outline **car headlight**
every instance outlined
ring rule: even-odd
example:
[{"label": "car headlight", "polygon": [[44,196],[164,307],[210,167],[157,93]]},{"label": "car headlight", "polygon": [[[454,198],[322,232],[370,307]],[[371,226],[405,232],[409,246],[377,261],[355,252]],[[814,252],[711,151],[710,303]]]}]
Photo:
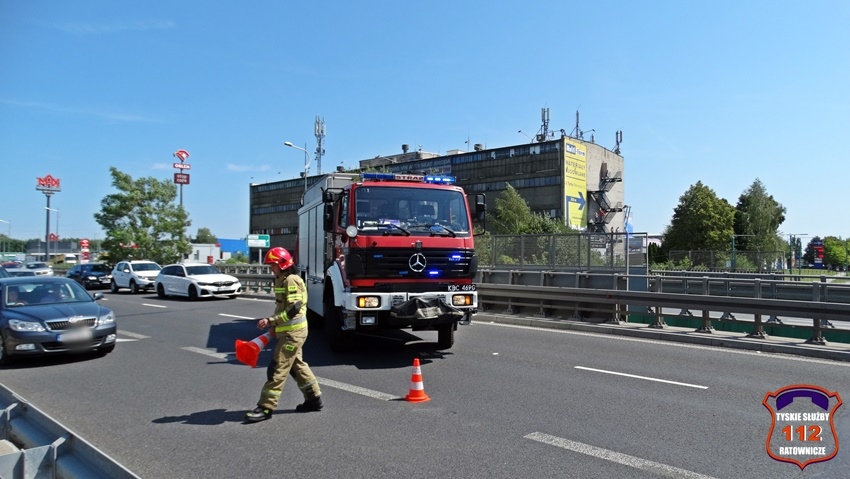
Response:
[{"label": "car headlight", "polygon": [[97,321],[97,325],[100,326],[108,324],[116,322],[115,321],[115,317],[114,312],[110,311],[107,314],[99,316]]},{"label": "car headlight", "polygon": [[95,276],[87,276],[86,279],[90,280],[88,281],[93,281],[97,280],[97,277]]},{"label": "car headlight", "polygon": [[23,321],[14,319],[10,319],[8,323],[10,328],[14,331],[31,332],[41,332],[46,330],[39,322]]}]

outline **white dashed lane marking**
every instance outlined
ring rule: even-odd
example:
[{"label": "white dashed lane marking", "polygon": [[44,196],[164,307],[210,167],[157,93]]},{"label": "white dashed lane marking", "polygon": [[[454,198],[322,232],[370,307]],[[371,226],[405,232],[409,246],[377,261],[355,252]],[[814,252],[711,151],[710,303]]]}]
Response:
[{"label": "white dashed lane marking", "polygon": [[524,436],[524,438],[550,445],[589,456],[594,457],[663,476],[676,478],[695,479],[714,479],[713,477],[704,475],[691,471],[648,460],[574,441],[538,432],[534,432]]}]

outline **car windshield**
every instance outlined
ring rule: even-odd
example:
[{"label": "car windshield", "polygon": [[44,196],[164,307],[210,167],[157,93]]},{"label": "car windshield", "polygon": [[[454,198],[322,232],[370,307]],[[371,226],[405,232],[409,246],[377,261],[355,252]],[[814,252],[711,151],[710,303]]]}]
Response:
[{"label": "car windshield", "polygon": [[44,304],[90,302],[94,300],[90,294],[81,286],[77,283],[72,281],[47,283],[43,282],[31,281],[33,282],[18,283],[6,285],[3,291],[3,302],[6,307],[19,307],[29,305]]},{"label": "car windshield", "polygon": [[41,262],[38,262],[34,263],[30,263],[26,264],[26,267],[30,269],[39,269],[46,268],[50,267],[45,263]]},{"label": "car windshield", "polygon": [[19,276],[36,276],[35,272],[33,271],[28,270],[24,269],[16,269],[12,270],[7,270],[8,276],[16,277]]},{"label": "car windshield", "polygon": [[0,268],[0,277],[10,277],[11,275],[7,271],[5,268],[1,267]]},{"label": "car windshield", "polygon": [[93,264],[95,265],[90,265],[84,269],[84,272],[95,272],[110,273],[111,271],[106,265],[102,264]]},{"label": "car windshield", "polygon": [[136,263],[132,265],[132,266],[135,271],[158,271],[162,269],[158,264],[152,263]]},{"label": "car windshield", "polygon": [[201,275],[216,274],[220,274],[219,270],[213,266],[209,265],[201,265],[197,266],[186,266],[187,275]]}]

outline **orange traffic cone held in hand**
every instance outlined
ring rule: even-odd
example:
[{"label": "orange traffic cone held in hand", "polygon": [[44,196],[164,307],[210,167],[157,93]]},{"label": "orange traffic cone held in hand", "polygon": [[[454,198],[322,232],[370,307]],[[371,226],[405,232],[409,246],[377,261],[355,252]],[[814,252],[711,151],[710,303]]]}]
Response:
[{"label": "orange traffic cone held in hand", "polygon": [[422,402],[430,400],[430,399],[425,392],[422,377],[419,359],[415,357],[413,365],[413,370],[411,380],[410,390],[405,399],[410,402]]},{"label": "orange traffic cone held in hand", "polygon": [[259,354],[269,342],[272,336],[272,332],[267,332],[262,335],[250,341],[236,340],[235,351],[236,358],[241,362],[252,367],[256,367]]}]

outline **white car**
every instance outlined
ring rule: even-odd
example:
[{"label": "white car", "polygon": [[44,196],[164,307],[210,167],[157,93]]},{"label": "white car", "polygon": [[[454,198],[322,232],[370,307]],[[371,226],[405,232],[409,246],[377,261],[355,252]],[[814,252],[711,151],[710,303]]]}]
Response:
[{"label": "white car", "polygon": [[130,261],[122,261],[116,264],[112,271],[112,275],[111,292],[116,293],[122,288],[127,288],[134,294],[144,290],[154,290],[154,282],[162,267],[155,262],[144,260],[132,260]]},{"label": "white car", "polygon": [[222,296],[230,298],[234,298],[241,293],[242,285],[238,279],[230,275],[223,274],[213,265],[201,263],[188,263],[186,264],[176,264],[168,265],[162,268],[155,280],[155,289],[160,299],[169,296],[185,296],[192,300],[204,297]]}]

